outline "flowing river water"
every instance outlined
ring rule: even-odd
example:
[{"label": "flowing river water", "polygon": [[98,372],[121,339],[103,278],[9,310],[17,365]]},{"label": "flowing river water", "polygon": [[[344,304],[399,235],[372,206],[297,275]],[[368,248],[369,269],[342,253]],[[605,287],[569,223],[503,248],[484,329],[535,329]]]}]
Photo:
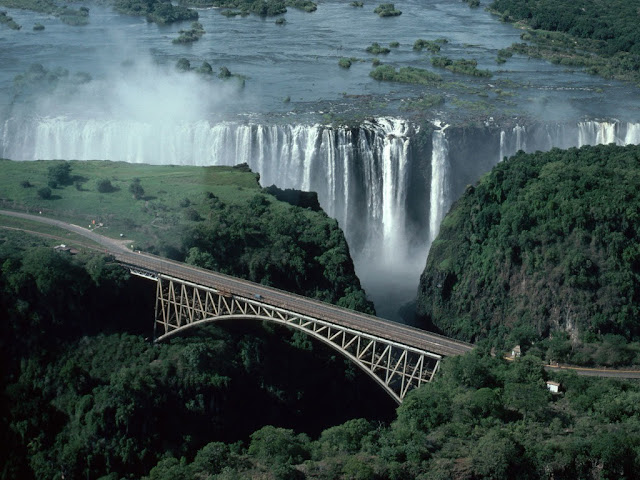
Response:
[{"label": "flowing river water", "polygon": [[[54,17],[21,10],[7,9],[22,30],[0,29],[0,156],[17,160],[52,159],[103,159],[165,164],[226,165],[246,162],[261,175],[261,184],[317,191],[322,206],[344,229],[361,281],[382,316],[398,318],[398,307],[414,297],[430,245],[448,208],[464,189],[497,162],[521,149],[528,151],[602,143],[640,143],[640,98],[637,88],[516,55],[500,66],[496,62],[497,51],[519,41],[521,31],[480,9],[471,9],[459,0],[410,0],[394,3],[403,15],[384,19],[373,13],[373,3],[357,9],[344,1],[319,2],[317,12],[308,13],[289,8],[284,25],[276,25],[275,19],[254,16],[227,18],[217,9],[198,10],[206,34],[192,45],[172,44],[180,29],[190,28],[189,23],[159,26],[140,18],[117,14],[106,5],[90,5],[90,23],[82,27],[66,26]],[[378,59],[396,67],[414,66],[442,74],[442,85],[428,87],[376,81],[369,76],[374,56],[364,50],[375,41],[384,47],[395,41],[400,45]],[[430,54],[412,49],[418,39],[447,39],[440,53],[449,57],[476,59],[479,68],[492,71],[491,78],[466,77],[430,67]],[[193,72],[178,72],[174,65],[183,57],[196,69],[206,60],[216,72],[223,66],[236,76],[225,81]],[[444,104],[420,111],[405,108],[423,94],[443,95]],[[357,59],[348,70],[338,66],[340,57]],[[35,22],[46,26],[43,32],[32,31]]]}]

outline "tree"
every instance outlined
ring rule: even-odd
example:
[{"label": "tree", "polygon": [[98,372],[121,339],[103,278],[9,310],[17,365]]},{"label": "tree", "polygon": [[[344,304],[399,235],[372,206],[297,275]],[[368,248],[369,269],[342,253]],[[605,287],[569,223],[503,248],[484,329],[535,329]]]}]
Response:
[{"label": "tree", "polygon": [[178,60],[176,64],[176,68],[180,71],[190,71],[191,69],[190,61],[183,57]]},{"label": "tree", "polygon": [[310,444],[309,438],[303,434],[296,435],[293,430],[278,428],[271,426],[265,426],[251,435],[251,441],[248,452],[252,455],[269,465],[298,464],[310,457],[310,452],[309,448]]},{"label": "tree", "polygon": [[43,187],[39,189],[38,189],[37,193],[40,198],[45,199],[50,199],[52,195],[52,191],[51,188],[47,187]]},{"label": "tree", "polygon": [[97,182],[97,188],[98,192],[103,193],[110,193],[116,190],[116,188],[111,184],[110,180],[106,179],[102,179]]},{"label": "tree", "polygon": [[72,179],[70,174],[71,170],[71,165],[67,162],[62,162],[48,168],[48,177],[51,182],[54,182],[60,185],[68,185],[72,183]]},{"label": "tree", "polygon": [[129,187],[129,192],[133,195],[134,199],[138,200],[144,197],[145,192],[143,187],[141,186],[140,179],[135,177]]}]

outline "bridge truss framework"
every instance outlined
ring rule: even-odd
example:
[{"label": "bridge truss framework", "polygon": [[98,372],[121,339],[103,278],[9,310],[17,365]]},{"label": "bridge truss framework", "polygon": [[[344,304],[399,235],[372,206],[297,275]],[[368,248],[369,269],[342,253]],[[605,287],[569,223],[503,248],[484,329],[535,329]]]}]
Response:
[{"label": "bridge truss framework", "polygon": [[399,405],[408,392],[430,381],[438,369],[441,359],[440,355],[347,327],[319,318],[298,313],[266,303],[260,298],[248,298],[165,275],[130,267],[132,274],[157,281],[154,332],[155,341],[162,341],[191,327],[205,323],[238,319],[252,319],[272,322],[299,330],[333,348],[352,361],[384,388]]}]

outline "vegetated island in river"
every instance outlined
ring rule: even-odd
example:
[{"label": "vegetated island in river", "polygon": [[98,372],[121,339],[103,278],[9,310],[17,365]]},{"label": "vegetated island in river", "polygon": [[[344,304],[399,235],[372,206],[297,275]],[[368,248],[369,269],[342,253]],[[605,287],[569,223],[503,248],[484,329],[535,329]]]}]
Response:
[{"label": "vegetated island in river", "polygon": [[587,72],[609,78],[631,81],[640,85],[640,34],[638,12],[640,8],[640,0],[614,0],[606,2],[594,2],[587,0],[560,0],[552,2],[541,0],[532,0],[525,2],[518,0],[494,0],[489,9],[500,17],[502,21],[514,22],[527,30],[521,35],[522,39],[533,44],[521,43],[500,51],[498,58],[504,60],[514,52],[547,59],[554,63],[572,67],[585,67]]},{"label": "vegetated island in river", "polygon": [[531,154],[520,153],[496,166],[456,202],[442,223],[439,235],[431,247],[426,268],[421,278],[418,297],[418,315],[447,334],[469,341],[487,338],[500,352],[518,344],[548,361],[607,366],[640,364],[640,163],[640,146],[620,147],[609,145]]},{"label": "vegetated island in river", "polygon": [[[528,355],[510,364],[481,347],[463,357],[445,359],[435,382],[409,394],[391,425],[377,422],[393,411],[393,402],[372,382],[305,337],[267,325],[235,323],[200,328],[156,346],[149,341],[155,289],[150,282],[133,277],[107,257],[78,245],[78,255],[54,251],[55,240],[13,230],[38,230],[40,224],[0,216],[0,330],[0,402],[5,413],[0,419],[2,478],[26,480],[33,478],[170,479],[394,479],[454,478],[467,479],[629,477],[640,468],[639,385],[630,382],[580,378],[572,374],[553,374],[563,393],[553,396],[547,388],[548,375],[539,359]],[[53,213],[119,238],[118,231],[137,244],[172,256],[180,253],[180,241],[197,238],[225,250],[225,255],[188,248],[189,256],[217,262],[218,269],[239,275],[244,269],[229,249],[241,249],[256,263],[276,263],[295,276],[298,263],[308,261],[324,264],[324,280],[336,291],[352,269],[340,229],[318,209],[316,196],[272,187],[264,192],[246,167],[155,167],[105,162],[0,162],[2,206]],[[298,288],[271,276],[269,282],[310,296],[303,277]],[[315,249],[316,259],[296,258],[297,247]],[[69,233],[47,226],[43,233],[63,238]],[[283,204],[270,194],[297,205]]]}]

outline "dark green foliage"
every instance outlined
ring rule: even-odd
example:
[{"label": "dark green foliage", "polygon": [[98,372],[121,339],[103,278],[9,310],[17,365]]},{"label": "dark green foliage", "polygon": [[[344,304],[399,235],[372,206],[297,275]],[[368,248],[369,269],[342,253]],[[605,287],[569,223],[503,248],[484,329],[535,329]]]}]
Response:
[{"label": "dark green foliage", "polygon": [[307,0],[286,0],[286,6],[288,6],[309,12],[313,12],[313,11],[317,10],[317,5],[313,1]]},{"label": "dark green foliage", "polygon": [[198,20],[198,12],[182,6],[175,6],[168,2],[160,0],[114,0],[114,8],[121,13],[138,16],[144,16],[150,21],[160,24],[168,24],[179,21],[193,21]]},{"label": "dark green foliage", "polygon": [[377,55],[378,54],[386,54],[390,53],[390,49],[389,48],[380,46],[377,42],[374,42],[374,43],[365,49],[369,53]]},{"label": "dark green foliage", "polygon": [[319,202],[318,197],[316,192],[308,192],[292,189],[281,189],[274,185],[271,185],[263,190],[264,192],[274,196],[278,200],[303,208],[307,208],[313,211],[322,211]]},{"label": "dark green foliage", "polygon": [[376,80],[397,82],[402,83],[416,84],[431,85],[436,84],[442,81],[440,75],[434,73],[423,69],[412,67],[403,67],[396,71],[396,69],[389,65],[382,65],[377,67],[370,72],[370,76]]},{"label": "dark green foliage", "polygon": [[20,182],[21,187],[25,188],[29,188],[33,186],[28,180],[24,180]]},{"label": "dark green foliage", "polygon": [[40,198],[45,199],[50,199],[52,196],[52,192],[51,188],[47,186],[48,187],[43,187],[37,190],[37,193]]},{"label": "dark green foliage", "polygon": [[400,42],[394,41],[389,44],[389,47],[394,48],[398,48],[400,44],[398,43]]},{"label": "dark green foliage", "polygon": [[180,36],[177,38],[172,40],[172,43],[177,44],[185,44],[192,43],[199,40],[205,32],[203,27],[201,23],[197,22],[193,22],[189,30],[179,30]]},{"label": "dark green foliage", "polygon": [[310,440],[305,434],[296,434],[291,430],[269,426],[265,426],[251,435],[251,441],[247,452],[257,460],[269,466],[276,466],[286,464],[292,465],[299,464],[310,457]]},{"label": "dark green foliage", "polygon": [[477,61],[472,59],[471,60],[463,59],[453,60],[449,58],[441,56],[431,58],[431,62],[434,67],[444,68],[453,72],[479,77],[491,77],[492,73],[488,70],[479,70],[477,67]]},{"label": "dark green foliage", "polygon": [[62,185],[69,185],[73,183],[71,175],[71,165],[67,162],[60,162],[48,168],[48,176],[49,180],[57,184]]},{"label": "dark green foliage", "polygon": [[8,15],[6,11],[0,11],[0,24],[3,24],[14,30],[20,30],[21,26],[14,21],[12,17]]},{"label": "dark green foliage", "polygon": [[[241,463],[238,458],[240,447],[219,442],[247,437],[263,423],[303,418],[299,402],[311,402],[314,418],[305,417],[312,431],[334,416],[348,418],[363,408],[354,400],[362,384],[378,391],[366,377],[346,379],[343,362],[283,329],[264,328],[260,325],[226,324],[225,329],[201,328],[194,336],[156,345],[143,338],[151,332],[153,313],[153,283],[129,279],[127,271],[107,258],[54,252],[51,247],[33,249],[27,236],[8,241],[4,233],[0,237],[0,373],[0,401],[4,414],[0,419],[1,461],[10,478],[54,478],[63,464],[67,477],[98,478],[110,472],[116,478],[192,478],[220,473]],[[296,472],[292,465],[310,457],[309,437],[271,426],[255,433],[250,448],[281,478],[295,478]],[[250,203],[255,212],[269,205],[261,194]],[[307,212],[321,224],[327,220],[323,215]],[[353,407],[330,399],[346,399]]]},{"label": "dark green foliage", "polygon": [[196,69],[196,72],[199,73],[206,75],[213,75],[213,70],[212,65],[205,61],[201,65],[201,66]]},{"label": "dark green foliage", "polygon": [[440,40],[436,40],[432,41],[421,39],[419,39],[414,42],[413,49],[417,51],[421,51],[426,48],[430,52],[435,54],[439,52],[441,47],[440,46],[443,42]]},{"label": "dark green foliage", "polygon": [[35,23],[37,24],[34,24],[33,29],[35,31],[41,31],[45,30],[45,26],[39,23]]},{"label": "dark green foliage", "polygon": [[228,68],[225,66],[223,66],[219,68],[218,78],[225,79],[227,79],[231,77],[232,75]]},{"label": "dark green foliage", "polygon": [[[511,364],[476,351],[465,356],[446,359],[434,382],[410,393],[397,412],[397,420],[390,426],[376,425],[363,419],[353,420],[325,430],[315,442],[288,429],[267,426],[252,434],[249,449],[234,452],[233,447],[218,443],[208,445],[198,452],[194,461],[162,460],[157,467],[176,475],[186,471],[201,478],[220,473],[222,462],[226,462],[226,475],[217,478],[263,478],[269,472],[269,478],[346,479],[419,479],[434,478],[497,479],[600,478],[605,479],[632,478],[640,465],[639,407],[640,389],[636,383],[604,380],[565,375],[560,378],[565,394],[553,396],[545,389],[546,376],[539,359],[525,356]],[[530,399],[536,415],[515,405],[505,404],[505,399],[517,394],[524,398],[530,389],[539,387],[542,394]]]},{"label": "dark green foliage", "polygon": [[189,60],[183,57],[176,62],[176,68],[180,71],[190,71],[191,69],[191,65]]},{"label": "dark green foliage", "polygon": [[[184,233],[183,242],[187,262],[261,283],[275,285],[280,288],[366,312],[373,312],[373,307],[359,288],[359,283],[349,259],[349,251],[344,237],[335,222],[325,217],[320,221],[310,214],[308,210],[297,207],[275,208],[273,197],[260,194],[251,198],[246,206],[242,207],[222,204],[216,197],[206,200],[212,207],[207,214],[207,219]],[[316,204],[312,197],[301,195],[296,199],[295,192],[276,191],[277,195],[290,202],[312,207]]]},{"label": "dark green foliage", "polygon": [[206,7],[212,6],[226,8],[221,13],[226,16],[247,15],[251,13],[257,14],[263,16],[273,16],[286,13],[288,7],[293,7],[308,12],[314,12],[317,8],[317,4],[310,0],[181,0],[180,3],[191,6]]},{"label": "dark green foliage", "polygon": [[609,2],[593,2],[586,0],[562,0],[558,1],[538,0],[523,2],[516,0],[494,0],[490,7],[500,15],[503,21],[516,21],[525,23],[534,30],[524,36],[537,44],[533,47],[525,46],[527,55],[546,58],[561,64],[586,67],[588,72],[608,77],[638,81],[640,77],[640,35],[638,28],[638,10],[640,6],[640,0],[616,0]]},{"label": "dark green foliage", "polygon": [[355,7],[363,7],[364,3],[361,1],[354,1],[350,3],[350,6]]},{"label": "dark green foliage", "polygon": [[[540,338],[555,337],[546,347],[544,342],[535,346],[542,356],[549,355],[552,360],[566,360],[569,351],[577,357],[578,351],[593,359],[602,344],[589,345],[604,334],[620,335],[623,345],[615,347],[614,337],[607,340],[610,352],[622,352],[615,360],[638,358],[635,350],[625,350],[624,341],[640,341],[640,254],[637,247],[640,242],[640,229],[636,217],[640,207],[639,147],[598,146],[531,154],[520,153],[497,166],[459,200],[442,223],[440,234],[432,246],[425,271],[421,278],[418,303],[419,313],[432,321],[446,333],[470,340],[489,336],[496,340],[510,334],[508,341],[528,345]],[[570,338],[556,337],[561,331],[570,332]]]},{"label": "dark green foliage", "polygon": [[381,17],[385,17],[398,16],[403,13],[400,11],[395,9],[395,5],[391,3],[383,3],[385,4],[380,4],[374,9],[374,13],[377,13]]},{"label": "dark green foliage", "polygon": [[472,8],[476,8],[479,7],[480,3],[480,1],[478,0],[462,0],[466,3]]},{"label": "dark green foliage", "polygon": [[116,189],[113,185],[109,179],[102,179],[97,182],[97,188],[98,192],[103,193],[110,193],[116,191]]},{"label": "dark green foliage", "polygon": [[343,57],[339,59],[338,63],[340,67],[347,69],[351,67],[352,63],[350,59],[348,58]]},{"label": "dark green foliage", "polygon": [[283,17],[279,17],[275,22],[276,25],[283,25],[287,23],[286,19]]},{"label": "dark green foliage", "polygon": [[444,96],[437,94],[433,95],[425,95],[422,97],[415,100],[407,101],[402,107],[403,110],[426,110],[434,107],[443,105],[445,102]]},{"label": "dark green foliage", "polygon": [[143,186],[142,188],[141,182],[139,178],[135,178],[131,183],[129,187],[129,191],[132,195],[134,199],[138,200],[144,197],[145,192]]},{"label": "dark green foliage", "polygon": [[58,12],[58,16],[62,22],[68,25],[76,26],[80,26],[85,25],[89,23],[89,9],[85,7],[81,7],[77,10],[69,8],[65,6],[61,8]]}]

